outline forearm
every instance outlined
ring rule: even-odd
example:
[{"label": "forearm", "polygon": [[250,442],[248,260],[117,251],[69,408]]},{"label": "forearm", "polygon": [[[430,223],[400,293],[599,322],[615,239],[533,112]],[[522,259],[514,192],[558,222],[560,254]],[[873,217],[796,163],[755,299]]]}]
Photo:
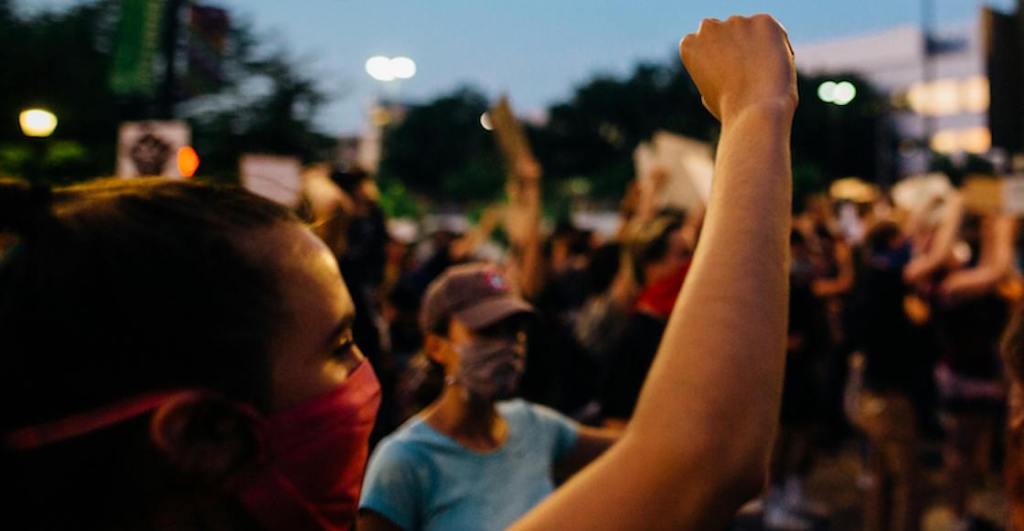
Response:
[{"label": "forearm", "polygon": [[[671,318],[628,431],[656,448],[687,453],[716,452],[721,465],[737,468],[721,474],[744,473],[766,462],[773,438],[781,391],[786,335],[788,279],[786,266],[790,225],[791,182],[789,144],[792,110],[787,104],[753,106],[724,121],[716,168],[716,177],[703,234],[691,270]],[[676,421],[665,424],[666,416]]]},{"label": "forearm", "polygon": [[929,275],[941,266],[951,251],[962,217],[962,202],[959,196],[955,193],[949,196],[946,214],[937,230],[932,244],[926,253],[912,260],[906,269],[904,276],[907,283],[915,283]]}]

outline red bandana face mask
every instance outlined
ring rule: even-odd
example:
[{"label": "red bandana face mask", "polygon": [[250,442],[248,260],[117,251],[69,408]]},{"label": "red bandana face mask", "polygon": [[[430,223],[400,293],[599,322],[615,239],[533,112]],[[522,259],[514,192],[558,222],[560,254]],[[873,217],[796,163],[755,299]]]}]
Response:
[{"label": "red bandana face mask", "polygon": [[239,479],[239,497],[252,516],[267,530],[348,530],[354,526],[363,475],[368,456],[368,442],[380,403],[380,386],[370,364],[364,361],[338,389],[294,408],[271,416],[263,426],[267,448],[267,460]]},{"label": "red bandana face mask", "polygon": [[639,295],[634,305],[634,310],[641,310],[659,317],[666,319],[670,316],[690,266],[688,262],[674,273],[669,274],[646,287]]},{"label": "red bandana face mask", "polygon": [[[368,455],[368,439],[373,427],[380,402],[380,385],[370,364],[364,361],[352,372],[347,380],[335,390],[285,411],[263,418],[253,413],[252,417],[264,447],[262,459],[240,474],[232,483],[240,500],[257,523],[266,530],[329,531],[353,529],[363,475]],[[94,432],[158,410],[179,400],[191,400],[204,393],[186,390],[143,395],[128,401],[56,421],[11,432],[4,437],[4,445],[13,450],[28,450]]]}]

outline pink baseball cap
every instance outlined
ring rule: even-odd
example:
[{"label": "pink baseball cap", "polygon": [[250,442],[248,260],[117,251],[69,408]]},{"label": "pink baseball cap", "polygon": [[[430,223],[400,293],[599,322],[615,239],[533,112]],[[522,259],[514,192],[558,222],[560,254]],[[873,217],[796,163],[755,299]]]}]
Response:
[{"label": "pink baseball cap", "polygon": [[425,332],[431,332],[437,329],[439,325],[454,316],[474,330],[480,330],[515,314],[534,313],[534,308],[522,298],[512,292],[507,278],[496,265],[480,263],[473,263],[448,267],[427,289],[420,309],[420,327]]}]

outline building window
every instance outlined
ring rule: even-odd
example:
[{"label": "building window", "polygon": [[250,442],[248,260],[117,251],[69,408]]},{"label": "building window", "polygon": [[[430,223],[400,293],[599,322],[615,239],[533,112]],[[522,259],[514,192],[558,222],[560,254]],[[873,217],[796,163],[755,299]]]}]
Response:
[{"label": "building window", "polygon": [[987,78],[983,76],[973,76],[965,79],[948,79],[936,80],[929,83],[918,82],[912,85],[907,92],[907,101],[910,107],[915,113],[932,116],[946,116],[964,113],[982,113],[987,111],[989,104],[989,87]]},{"label": "building window", "polygon": [[946,154],[960,152],[964,152],[976,154],[982,154],[988,152],[991,147],[991,135],[988,127],[973,127],[962,129],[947,129],[936,132],[931,138],[930,144],[932,149],[937,152]]}]

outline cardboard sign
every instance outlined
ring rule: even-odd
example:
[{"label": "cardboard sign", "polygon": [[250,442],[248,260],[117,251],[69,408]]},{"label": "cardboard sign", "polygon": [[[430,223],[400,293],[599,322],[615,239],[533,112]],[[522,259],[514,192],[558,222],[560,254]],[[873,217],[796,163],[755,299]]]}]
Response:
[{"label": "cardboard sign", "polygon": [[489,112],[498,146],[510,170],[514,169],[516,163],[523,157],[534,159],[529,143],[522,126],[512,112],[507,96],[502,96],[497,103]]},{"label": "cardboard sign", "polygon": [[1019,216],[1024,215],[1024,176],[1018,175],[1014,176],[999,177],[981,176],[968,177],[961,191],[964,201],[964,207],[973,212],[985,214],[1003,213]]},{"label": "cardboard sign", "polygon": [[302,192],[302,182],[301,165],[298,158],[285,156],[250,154],[246,154],[241,157],[239,165],[241,184],[248,190],[256,194],[291,208],[296,208],[300,203]]},{"label": "cardboard sign", "polygon": [[640,143],[634,152],[634,159],[636,174],[639,179],[650,179],[654,168],[662,168],[669,176],[659,195],[662,199],[658,206],[663,207],[668,206],[690,210],[700,208],[709,200],[714,169],[712,150],[709,144],[664,131],[658,131],[653,137],[651,143]]},{"label": "cardboard sign", "polygon": [[145,121],[143,122],[126,122],[121,124],[119,131],[116,174],[121,177],[158,176],[181,178],[177,163],[177,156],[180,149],[190,144],[192,134],[189,127],[184,121]]}]

